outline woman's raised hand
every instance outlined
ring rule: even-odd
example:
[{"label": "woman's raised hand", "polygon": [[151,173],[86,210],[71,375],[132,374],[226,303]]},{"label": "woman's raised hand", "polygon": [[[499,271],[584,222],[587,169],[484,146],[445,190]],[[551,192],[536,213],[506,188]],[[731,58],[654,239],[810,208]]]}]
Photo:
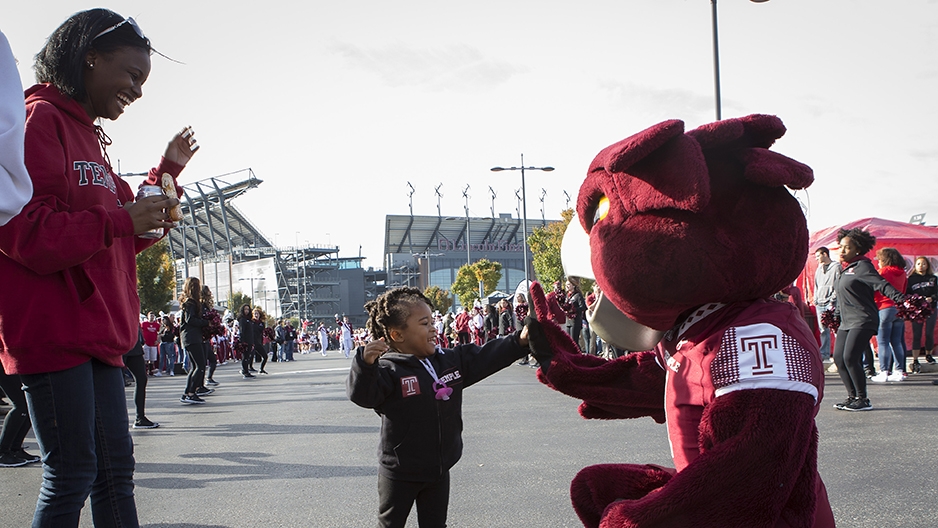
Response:
[{"label": "woman's raised hand", "polygon": [[195,138],[195,132],[191,127],[187,126],[175,135],[168,145],[164,154],[164,158],[179,164],[185,166],[192,157],[200,148]]}]

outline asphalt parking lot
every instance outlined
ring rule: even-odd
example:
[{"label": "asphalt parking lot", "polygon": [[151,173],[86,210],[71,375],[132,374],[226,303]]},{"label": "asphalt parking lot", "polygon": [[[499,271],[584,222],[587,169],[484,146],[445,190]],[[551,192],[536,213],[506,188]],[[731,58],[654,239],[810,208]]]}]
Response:
[{"label": "asphalt parking lot", "polygon": [[[376,454],[380,420],[372,411],[360,408],[346,400],[344,384],[350,361],[333,351],[329,357],[296,354],[296,362],[267,364],[270,375],[242,381],[235,362],[219,367],[215,378],[222,383],[204,406],[185,406],[178,402],[184,383],[184,377],[150,378],[147,417],[162,424],[157,430],[133,430],[136,454],[136,497],[141,525],[152,528],[347,527],[373,526],[377,501]],[[605,461],[671,465],[665,428],[648,419],[621,421],[585,421],[576,414],[577,402],[538,383],[531,368],[513,365],[466,391],[464,404],[465,454],[452,473],[449,527],[580,527],[569,501],[568,484],[580,467]],[[872,385],[870,392],[875,411],[856,413],[836,411],[829,405],[844,398],[838,375],[827,374],[825,403],[818,417],[820,433],[820,468],[840,527],[938,527],[938,480],[934,466],[938,432],[938,372],[930,369],[904,382]],[[5,506],[0,524],[12,527],[29,526],[41,479],[41,467],[2,468],[0,499]],[[81,527],[93,526],[86,505]],[[30,435],[25,445],[37,453],[34,439]],[[413,513],[408,526],[418,526]]]}]

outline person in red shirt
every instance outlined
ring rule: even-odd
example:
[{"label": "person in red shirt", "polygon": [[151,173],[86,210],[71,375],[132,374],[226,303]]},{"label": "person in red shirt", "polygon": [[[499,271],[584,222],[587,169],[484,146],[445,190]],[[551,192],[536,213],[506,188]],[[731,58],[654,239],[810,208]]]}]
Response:
[{"label": "person in red shirt", "polygon": [[[98,121],[119,119],[127,107],[143,95],[142,87],[150,73],[151,44],[134,20],[105,9],[93,9],[73,14],[52,33],[34,59],[38,84],[26,90],[25,162],[35,191],[23,210],[0,229],[0,276],[4,277],[4,298],[16,302],[0,302],[0,360],[8,374],[20,374],[44,466],[43,481],[33,520],[33,526],[77,526],[88,495],[96,525],[139,526],[133,490],[134,461],[122,371],[124,354],[136,344],[140,329],[135,255],[157,240],[138,236],[152,230],[173,228],[168,212],[178,204],[178,197],[150,196],[137,200],[129,184],[113,171],[105,148],[111,143]],[[198,147],[189,128],[173,136],[157,166],[150,170],[146,183],[153,184],[166,173],[176,179]],[[49,320],[68,318],[70,325],[47,325]]]},{"label": "person in red shirt", "polygon": [[155,315],[152,311],[147,313],[147,319],[141,323],[141,328],[143,335],[144,342],[143,346],[144,354],[144,359],[146,362],[146,370],[149,375],[160,376],[162,375],[157,366],[159,355],[159,334],[160,324]]},{"label": "person in red shirt", "polygon": [[[895,382],[904,381],[906,366],[904,339],[905,321],[897,317],[897,306],[894,301],[879,292],[874,292],[874,299],[879,312],[879,328],[876,336],[879,356],[880,372],[870,379],[879,383],[890,381]],[[904,270],[905,262],[899,251],[891,247],[886,247],[878,250],[876,256],[879,263],[879,274],[897,290],[901,292],[906,292],[908,279]]]},{"label": "person in red shirt", "polygon": [[471,342],[470,327],[470,321],[471,317],[468,311],[461,308],[455,319],[454,330],[456,331],[459,344],[467,344]]}]

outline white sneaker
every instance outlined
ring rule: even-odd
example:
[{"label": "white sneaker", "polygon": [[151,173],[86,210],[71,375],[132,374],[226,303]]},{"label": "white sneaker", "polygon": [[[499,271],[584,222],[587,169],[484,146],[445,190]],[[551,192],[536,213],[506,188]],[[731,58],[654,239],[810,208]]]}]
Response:
[{"label": "white sneaker", "polygon": [[871,381],[878,383],[884,383],[888,380],[889,376],[889,373],[885,371],[881,371],[880,373],[876,375],[871,378],[870,377]]},{"label": "white sneaker", "polygon": [[895,371],[887,377],[887,381],[892,382],[897,382],[904,381],[905,377],[904,373],[900,371]]},{"label": "white sneaker", "polygon": [[153,374],[154,377],[158,377],[162,376],[162,372],[158,370],[155,370]]}]

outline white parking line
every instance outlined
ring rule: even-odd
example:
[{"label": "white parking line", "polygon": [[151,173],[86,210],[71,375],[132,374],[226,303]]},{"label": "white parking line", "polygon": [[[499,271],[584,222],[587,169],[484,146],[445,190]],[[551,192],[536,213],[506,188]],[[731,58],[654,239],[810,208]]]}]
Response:
[{"label": "white parking line", "polygon": [[350,369],[347,367],[343,368],[335,368],[321,369],[301,370],[293,371],[277,372],[269,374],[272,376],[277,375],[288,374],[311,373],[326,372],[347,371]]}]

